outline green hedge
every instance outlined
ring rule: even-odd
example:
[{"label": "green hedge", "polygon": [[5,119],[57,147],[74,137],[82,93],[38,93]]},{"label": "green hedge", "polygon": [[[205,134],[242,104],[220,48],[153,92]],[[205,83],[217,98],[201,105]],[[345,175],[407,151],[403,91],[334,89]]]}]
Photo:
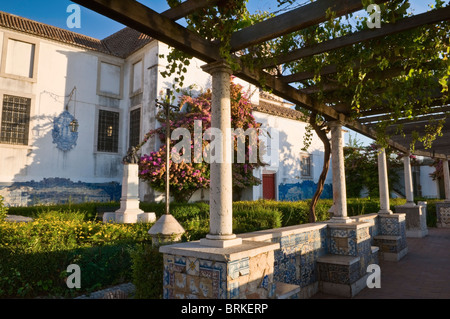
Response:
[{"label": "green hedge", "polygon": [[[122,225],[118,224],[105,224],[95,220],[98,208],[119,207],[119,203],[87,203],[62,205],[47,207],[9,208],[9,214],[35,217],[36,221],[29,223],[8,223],[0,220],[0,298],[11,297],[63,296],[70,297],[112,285],[132,281],[136,286],[138,298],[160,298],[162,294],[162,256],[157,249],[151,247],[151,239],[147,232],[151,228],[151,224]],[[233,202],[233,230],[236,234],[307,223],[309,211],[309,201],[291,202],[281,202],[261,200],[254,202]],[[209,205],[205,203],[171,204],[171,212],[186,230],[183,241],[203,239],[209,231]],[[348,199],[348,212],[350,216],[379,212],[379,199],[365,199]],[[71,264],[79,264],[82,270],[82,290],[69,290],[63,281],[67,276],[66,268]],[[328,210],[332,205],[332,200],[319,200],[316,210],[318,222],[329,218]],[[155,212],[159,218],[165,211],[165,203],[141,203],[141,209],[147,212]],[[435,204],[438,200],[428,200],[428,209],[427,214],[428,226],[432,227],[436,226]],[[395,206],[405,204],[405,199],[391,199],[391,209],[395,212]]]}]

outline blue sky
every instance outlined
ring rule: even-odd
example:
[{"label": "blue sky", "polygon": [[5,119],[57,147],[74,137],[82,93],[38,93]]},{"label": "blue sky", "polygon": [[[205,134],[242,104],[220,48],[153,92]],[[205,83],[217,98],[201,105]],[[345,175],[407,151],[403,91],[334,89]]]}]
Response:
[{"label": "blue sky", "polygon": [[[0,0],[0,11],[4,11],[34,20],[66,29],[68,29],[66,22],[70,13],[67,13],[67,7],[74,2],[66,0],[44,0],[40,1],[34,0]],[[113,21],[82,7],[81,16],[81,29],[71,29],[73,31],[100,39],[102,39],[123,28],[123,26]],[[273,11],[277,9],[276,0],[249,0],[249,10],[254,11],[258,10],[263,11]],[[141,0],[140,2],[150,7],[157,12],[162,12],[168,8],[167,4],[165,0]],[[427,10],[427,3],[434,3],[434,0],[411,0],[412,3],[417,13]]]}]

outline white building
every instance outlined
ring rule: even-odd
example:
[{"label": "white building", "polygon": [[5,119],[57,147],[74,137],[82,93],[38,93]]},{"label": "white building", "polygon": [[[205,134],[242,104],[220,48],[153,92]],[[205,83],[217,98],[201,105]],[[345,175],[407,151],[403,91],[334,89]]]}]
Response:
[{"label": "white building", "polygon": [[[172,84],[172,79],[163,78],[159,72],[165,70],[166,62],[160,55],[169,53],[169,48],[164,44],[131,29],[126,28],[102,40],[96,39],[6,13],[0,13],[0,194],[10,206],[69,201],[107,201],[120,199],[122,175],[122,159],[130,146],[138,144],[146,133],[157,127],[155,102]],[[284,106],[282,102],[267,97],[260,97],[260,91],[250,86],[251,102],[255,105],[254,117],[265,126],[277,129],[280,134],[279,165],[267,167],[254,173],[264,180],[264,184],[245,192],[244,199],[273,198],[279,200],[292,200],[310,198],[321,171],[323,163],[323,147],[319,139],[315,136],[308,152],[302,152],[306,123],[299,121],[299,113]],[[210,76],[201,70],[202,62],[194,59],[188,69],[185,86],[194,85],[199,89],[211,87]],[[141,201],[161,200],[160,194],[156,194],[142,182]],[[160,146],[156,139],[146,144],[142,151],[147,154]],[[326,194],[331,188],[331,171],[327,180]],[[201,199],[201,194],[195,194],[193,199]]]}]

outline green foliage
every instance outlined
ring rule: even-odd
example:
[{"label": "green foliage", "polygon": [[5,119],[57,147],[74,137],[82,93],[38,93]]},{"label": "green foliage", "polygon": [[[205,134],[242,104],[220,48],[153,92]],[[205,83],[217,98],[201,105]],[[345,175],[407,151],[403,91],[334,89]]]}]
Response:
[{"label": "green foliage", "polygon": [[4,200],[2,196],[0,194],[0,221],[4,220],[6,217],[8,212],[8,208],[4,205]]},{"label": "green foliage", "polygon": [[[283,73],[290,74],[312,71],[315,76],[298,84],[299,89],[313,87],[317,91],[311,96],[320,103],[338,103],[351,106],[351,116],[357,119],[366,111],[381,108],[389,117],[388,121],[381,121],[376,124],[377,143],[387,147],[387,139],[393,134],[403,134],[403,125],[396,125],[396,131],[391,132],[385,129],[390,125],[395,125],[401,118],[416,119],[421,115],[428,113],[436,102],[435,96],[438,91],[442,94],[441,106],[448,100],[448,83],[450,72],[448,39],[450,32],[450,26],[446,20],[435,24],[426,25],[407,31],[364,42],[308,57],[284,65]],[[317,44],[369,28],[365,15],[358,13],[338,17],[330,10],[328,14],[328,21],[296,32],[272,42],[270,51],[265,50],[263,59],[270,61],[303,47],[311,47]],[[408,0],[396,0],[380,4],[382,24],[392,24],[413,14]],[[433,141],[442,134],[443,121],[432,120],[425,125],[425,131],[416,130],[411,147],[414,151],[415,144],[420,142],[427,148],[431,147]],[[327,66],[336,66],[337,72],[330,74],[320,73]],[[435,8],[444,7],[444,2],[437,0]],[[363,3],[365,7],[373,1],[364,0]],[[291,1],[279,0],[280,5]],[[260,48],[264,50],[264,44]]]},{"label": "green foliage", "polygon": [[162,299],[163,275],[163,255],[159,253],[159,249],[155,248],[150,245],[142,244],[143,245],[138,245],[131,251],[132,263],[132,281],[136,288],[135,295],[135,299]]},{"label": "green foliage", "polygon": [[[126,225],[120,224],[105,224],[98,222],[84,220],[85,214],[72,211],[54,211],[48,210],[41,213],[33,222],[23,223],[0,222],[0,297],[29,297],[58,295],[59,296],[71,296],[118,283],[127,282],[131,279],[129,248],[137,243],[150,242],[151,238],[147,233],[151,225],[147,224]],[[71,264],[79,264],[82,269],[82,289],[78,291],[68,289],[64,280],[67,276],[66,268]]]},{"label": "green foliage", "polygon": [[[180,109],[184,108],[186,112],[177,112],[170,115],[170,123],[171,131],[180,128],[186,129],[190,134],[190,141],[183,140],[176,144],[172,142],[171,149],[170,172],[170,192],[177,202],[187,202],[196,190],[209,188],[210,182],[210,161],[205,158],[211,144],[204,137],[200,142],[196,141],[195,134],[197,127],[197,123],[201,123],[202,135],[208,134],[207,130],[211,128],[211,102],[212,94],[209,90],[194,98],[189,95],[183,95],[179,101]],[[241,129],[243,134],[236,133],[233,138],[233,150],[234,154],[233,171],[233,187],[236,194],[243,189],[260,184],[261,180],[253,176],[254,169],[265,165],[261,161],[262,144],[259,139],[260,128],[261,124],[256,122],[252,114],[252,106],[242,86],[232,82],[230,90],[231,104],[232,128],[237,130]],[[153,189],[164,192],[166,187],[166,147],[164,144],[160,149],[149,154],[142,155],[140,162],[140,178],[148,182]],[[161,142],[165,142],[167,121],[165,113],[157,116],[161,124],[160,128],[151,131],[147,134],[138,148],[139,150],[152,136],[158,136]],[[245,134],[249,129],[253,131],[253,138]],[[179,144],[184,144],[182,148],[178,150]]]},{"label": "green foliage", "polygon": [[[355,198],[361,196],[361,191],[365,188],[367,189],[369,197],[379,197],[378,155],[379,149],[373,144],[366,147],[344,147],[345,168],[347,191],[347,196],[350,198]],[[388,177],[389,189],[394,189],[400,178],[397,169],[402,165],[399,159],[399,154],[395,154],[392,150],[387,149],[386,154],[388,173]]]},{"label": "green foliage", "polygon": [[240,207],[235,205],[233,213],[233,231],[238,234],[256,231],[266,229],[270,229],[277,228],[281,227],[282,213],[276,209],[254,206]]}]

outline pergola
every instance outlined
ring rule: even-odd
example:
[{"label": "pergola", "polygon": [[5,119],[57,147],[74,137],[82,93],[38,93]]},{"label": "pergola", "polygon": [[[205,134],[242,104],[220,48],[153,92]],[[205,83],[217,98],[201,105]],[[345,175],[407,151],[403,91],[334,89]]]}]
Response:
[{"label": "pergola", "polygon": [[[395,23],[383,25],[382,28],[369,29],[332,39],[310,46],[302,47],[268,60],[256,69],[246,66],[242,61],[239,51],[327,21],[327,11],[330,7],[337,17],[364,9],[361,0],[319,0],[237,31],[231,37],[230,46],[234,59],[241,67],[234,75],[259,87],[261,82],[276,95],[290,102],[321,115],[330,123],[332,138],[334,205],[334,217],[337,221],[346,222],[345,174],[343,170],[342,137],[342,125],[368,137],[376,139],[374,124],[380,121],[390,121],[390,114],[382,107],[375,107],[355,118],[350,107],[339,103],[327,104],[317,101],[313,96],[314,88],[300,89],[294,88],[291,83],[307,80],[315,75],[311,72],[303,72],[284,76],[275,74],[269,70],[288,63],[316,55],[406,31],[425,25],[432,25],[450,19],[450,6],[399,20]],[[220,52],[219,44],[208,40],[180,25],[177,21],[205,7],[218,5],[218,0],[187,0],[172,9],[159,13],[135,0],[73,0],[78,3],[103,15],[150,36],[207,63],[204,70],[213,76],[213,102],[212,127],[225,128],[231,124],[226,121],[229,110],[224,103],[231,70],[224,62]],[[211,212],[211,231],[205,243],[219,246],[236,244],[231,228],[231,165],[217,164],[211,166],[211,202],[214,207]],[[390,146],[406,154],[410,153],[411,136],[414,129],[423,130],[423,122],[432,117],[446,118],[450,110],[450,106],[439,104],[438,98],[436,106],[421,119],[411,121],[406,115],[404,121],[406,136],[394,136],[387,142]],[[450,123],[447,119],[443,132],[444,137],[436,140],[430,150],[418,145],[413,154],[445,160],[446,164],[450,158]],[[389,198],[384,153],[380,152],[380,183],[381,211],[389,214]],[[320,73],[329,74],[336,72],[336,66],[327,66]],[[386,0],[379,0],[374,3],[389,2]],[[413,199],[407,194],[408,202]],[[448,179],[446,184],[450,191]]]}]

